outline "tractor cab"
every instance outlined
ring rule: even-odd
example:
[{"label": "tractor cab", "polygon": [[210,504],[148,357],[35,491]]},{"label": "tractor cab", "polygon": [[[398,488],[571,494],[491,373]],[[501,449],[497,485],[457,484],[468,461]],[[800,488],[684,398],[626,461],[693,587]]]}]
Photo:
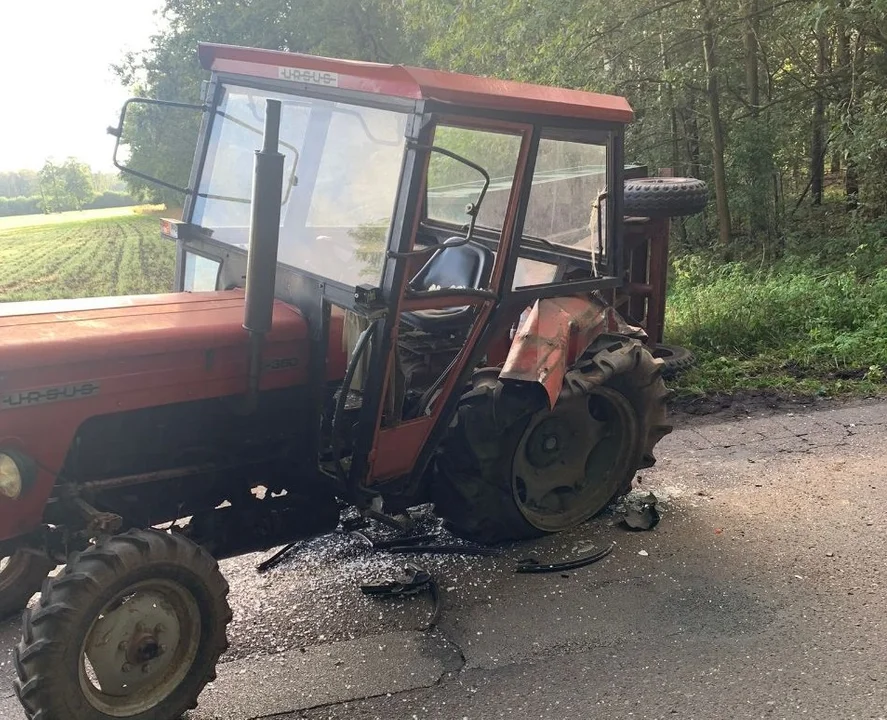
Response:
[{"label": "tractor cab", "polygon": [[310,378],[334,376],[329,383],[313,383],[310,409],[317,414],[316,433],[306,438],[305,454],[354,489],[369,489],[394,481],[417,486],[476,368],[499,365],[514,382],[541,385],[554,406],[570,356],[569,337],[582,321],[542,328],[553,336],[523,341],[518,328],[541,299],[587,295],[620,285],[624,127],[633,113],[623,98],[417,69],[207,44],[199,47],[200,62],[211,74],[190,190],[182,222],[165,222],[164,234],[177,242],[177,292],[251,292],[248,277],[255,153],[262,147],[268,101],[279,103],[276,151],[282,156],[280,201],[273,220],[278,233],[274,274],[254,281],[274,288],[274,297],[300,310],[310,330],[310,351],[292,361],[310,364]]}]

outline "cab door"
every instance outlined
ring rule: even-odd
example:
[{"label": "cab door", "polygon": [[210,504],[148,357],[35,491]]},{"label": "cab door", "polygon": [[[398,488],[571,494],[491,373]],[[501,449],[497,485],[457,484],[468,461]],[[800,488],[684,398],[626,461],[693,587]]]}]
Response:
[{"label": "cab door", "polygon": [[[501,300],[532,135],[532,126],[473,118],[437,117],[416,157],[422,168],[417,174],[420,187],[410,229],[388,258],[397,271],[392,273],[390,312],[380,328],[385,347],[378,361],[383,379],[378,409],[363,418],[373,429],[365,449],[367,470],[361,483],[368,488],[423,471],[417,466],[427,444],[441,424],[447,399],[462,392],[461,380],[482,357],[481,341]],[[358,448],[354,470],[360,468],[361,452]],[[435,349],[443,351],[443,358],[435,358]]]}]

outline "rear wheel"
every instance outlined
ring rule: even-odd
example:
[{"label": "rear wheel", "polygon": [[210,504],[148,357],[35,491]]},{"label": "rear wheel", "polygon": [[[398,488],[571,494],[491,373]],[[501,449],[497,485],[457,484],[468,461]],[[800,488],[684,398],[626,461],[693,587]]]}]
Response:
[{"label": "rear wheel", "polygon": [[460,403],[457,422],[438,457],[434,500],[439,513],[455,533],[484,542],[524,539],[573,527],[601,511],[617,496],[629,491],[636,470],[654,464],[653,447],[671,428],[664,417],[667,392],[661,378],[663,362],[655,359],[639,342],[625,337],[601,338],[565,380],[565,388],[553,410],[529,388],[507,388],[487,371]]},{"label": "rear wheel", "polygon": [[11,556],[0,559],[0,620],[20,612],[25,608],[32,596],[38,592],[44,579],[56,564],[44,555],[19,550]]},{"label": "rear wheel", "polygon": [[226,597],[229,589],[212,556],[180,535],[153,530],[135,530],[107,539],[72,558],[62,573],[46,581],[37,610],[24,612],[22,640],[15,649],[16,692],[30,720],[88,720],[176,718],[195,705],[203,687],[215,677],[215,665],[226,648],[226,627],[232,616]]}]

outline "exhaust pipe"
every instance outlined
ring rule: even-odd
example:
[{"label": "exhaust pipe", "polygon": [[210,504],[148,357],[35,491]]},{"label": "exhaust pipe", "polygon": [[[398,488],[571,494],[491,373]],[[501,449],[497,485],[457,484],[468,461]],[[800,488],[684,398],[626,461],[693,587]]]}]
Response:
[{"label": "exhaust pipe", "polygon": [[246,403],[248,412],[254,411],[257,406],[262,364],[262,349],[265,336],[271,328],[275,288],[284,162],[284,156],[278,151],[281,107],[280,100],[266,99],[263,147],[255,154],[248,256],[243,327],[249,332],[249,383]]}]

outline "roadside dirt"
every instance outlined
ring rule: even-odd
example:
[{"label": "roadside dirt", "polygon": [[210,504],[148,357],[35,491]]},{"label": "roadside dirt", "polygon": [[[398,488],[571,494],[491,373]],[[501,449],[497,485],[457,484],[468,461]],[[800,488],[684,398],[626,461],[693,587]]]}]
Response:
[{"label": "roadside dirt", "polygon": [[700,424],[715,422],[722,422],[751,416],[764,417],[782,414],[863,406],[884,401],[884,396],[860,397],[855,396],[841,397],[824,397],[813,395],[797,395],[770,390],[740,391],[730,394],[713,393],[702,396],[689,397],[675,397],[669,403],[669,413],[675,425]]}]

